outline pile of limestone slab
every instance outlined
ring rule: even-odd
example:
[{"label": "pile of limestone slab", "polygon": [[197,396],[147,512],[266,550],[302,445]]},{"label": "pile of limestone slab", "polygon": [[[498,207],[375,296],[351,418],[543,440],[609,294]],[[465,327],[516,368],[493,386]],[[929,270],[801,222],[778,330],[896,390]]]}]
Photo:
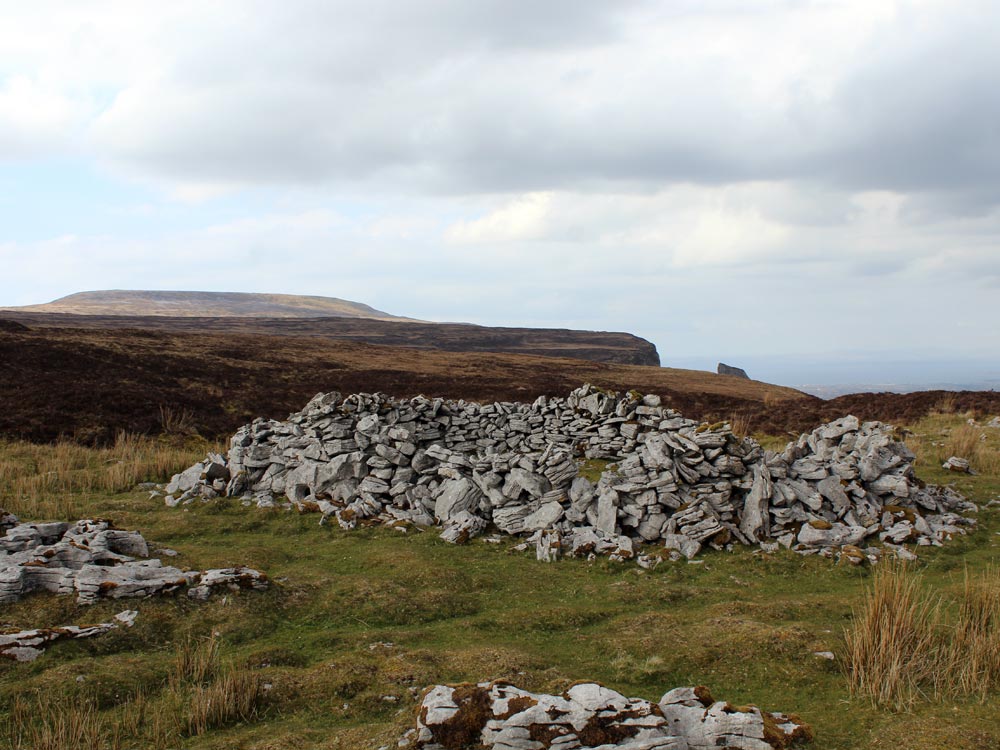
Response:
[{"label": "pile of limestone slab", "polygon": [[[911,557],[904,544],[939,545],[975,523],[960,514],[977,508],[949,488],[924,486],[913,473],[913,455],[888,426],[847,416],[801,436],[780,453],[765,450],[754,439],[735,436],[728,424],[699,424],[662,405],[659,397],[630,392],[622,396],[585,385],[563,398],[541,397],[532,403],[477,403],[427,398],[398,399],[382,394],[320,394],[285,421],[257,420],[235,433],[227,456],[213,455],[174,477],[166,488],[168,506],[222,496],[241,497],[245,505],[319,511],[348,530],[360,524],[442,526],[444,539],[459,543],[493,528],[534,542],[540,559],[598,554],[650,564],[665,556],[693,558],[705,544],[722,549],[739,542],[774,552],[780,545],[803,553],[843,554],[854,563],[875,558],[886,549]],[[580,475],[584,459],[611,461],[596,483]],[[657,555],[639,554],[640,543],[657,543]]]},{"label": "pile of limestone slab", "polygon": [[475,746],[495,750],[570,750],[623,748],[629,750],[716,750],[729,747],[738,750],[773,750],[812,740],[812,730],[793,716],[763,712],[755,706],[736,707],[724,701],[715,701],[704,687],[674,689],[665,694],[658,703],[624,696],[596,683],[579,683],[560,695],[530,693],[502,681],[475,685],[435,686],[424,693],[416,724],[400,741],[398,746],[415,750],[458,750]]},{"label": "pile of limestone slab", "polygon": [[103,635],[122,626],[129,627],[133,625],[138,614],[137,610],[126,610],[112,617],[112,621],[90,625],[69,625],[51,628],[43,628],[0,633],[0,657],[20,662],[34,661],[49,647],[58,641],[82,639]]},{"label": "pile of limestone slab", "polygon": [[208,599],[215,590],[266,589],[268,578],[261,572],[243,567],[186,572],[149,557],[148,544],[139,532],[115,529],[110,522],[103,520],[82,520],[72,524],[64,522],[42,523],[20,523],[16,517],[0,511],[0,604],[9,604],[34,591],[44,591],[66,595],[75,594],[78,604],[91,604],[101,599],[119,599],[171,593],[183,590],[193,599]]}]

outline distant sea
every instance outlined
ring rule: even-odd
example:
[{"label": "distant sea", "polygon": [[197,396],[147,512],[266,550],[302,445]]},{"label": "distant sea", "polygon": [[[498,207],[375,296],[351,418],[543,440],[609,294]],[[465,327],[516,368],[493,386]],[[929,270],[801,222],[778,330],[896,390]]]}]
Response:
[{"label": "distant sea", "polygon": [[717,358],[702,356],[671,357],[660,353],[664,366],[715,371],[718,361],[745,369],[751,379],[792,387],[823,398],[831,398],[851,393],[874,392],[906,393],[930,390],[963,391],[1000,391],[1000,360],[990,357],[975,358],[959,355],[948,359],[940,353],[925,356],[915,353],[884,355],[868,352],[847,352],[804,355],[750,355],[726,354]]},{"label": "distant sea", "polygon": [[789,386],[824,399],[829,399],[844,395],[856,393],[908,393],[934,390],[957,391],[995,391],[1000,390],[1000,381],[992,380],[964,383],[948,382],[921,384],[895,383],[854,383],[832,384],[797,384]]}]

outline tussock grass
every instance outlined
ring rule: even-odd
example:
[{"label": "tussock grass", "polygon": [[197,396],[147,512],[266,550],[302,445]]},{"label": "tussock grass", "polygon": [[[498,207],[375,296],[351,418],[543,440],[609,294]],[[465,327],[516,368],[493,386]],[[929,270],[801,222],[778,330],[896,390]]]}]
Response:
[{"label": "tussock grass", "polygon": [[169,680],[168,701],[174,705],[184,706],[177,718],[188,736],[194,736],[238,722],[254,721],[262,712],[264,695],[263,683],[258,674],[249,669],[224,662],[221,657],[221,639],[214,631],[209,637],[184,640],[177,648]]},{"label": "tussock grass", "polygon": [[1000,686],[1000,569],[992,566],[978,578],[974,577],[966,569],[964,590],[955,624],[949,636],[945,668],[941,671],[944,679],[938,689],[949,698],[972,696],[985,701],[990,691]]},{"label": "tussock grass", "polygon": [[872,585],[855,617],[855,626],[845,634],[848,678],[852,693],[867,697],[876,705],[905,711],[924,694],[923,688],[938,661],[935,631],[940,613],[938,605],[923,593],[918,576],[908,573],[905,565],[888,563],[879,566]]},{"label": "tussock grass", "polygon": [[738,437],[743,438],[751,435],[751,418],[749,414],[745,412],[735,412],[728,418],[728,423],[732,432]]},{"label": "tussock grass", "polygon": [[981,429],[968,424],[964,424],[953,429],[944,444],[944,453],[960,457],[972,458],[979,450],[984,441],[985,432]]},{"label": "tussock grass", "polygon": [[77,701],[33,702],[17,698],[6,726],[10,747],[16,750],[105,750],[115,746],[107,735],[107,730],[92,703],[88,701]]},{"label": "tussock grass", "polygon": [[190,436],[197,434],[196,419],[195,414],[189,409],[176,409],[168,405],[159,405],[159,420],[162,432],[166,435]]},{"label": "tussock grass", "polygon": [[[869,699],[873,705],[899,711],[910,710],[918,700],[959,700],[973,697],[985,702],[990,692],[1000,688],[1000,572],[992,567],[977,578],[966,571],[965,584],[957,602],[947,602],[929,590],[919,575],[903,563],[883,563],[876,571],[872,585],[855,615],[855,625],[845,633],[845,664],[851,693]],[[945,615],[948,604],[957,605],[957,611],[950,620]]]},{"label": "tussock grass", "polygon": [[968,423],[969,415],[939,415],[926,418],[914,426],[914,432],[906,437],[906,444],[917,454],[917,467],[936,468],[951,456],[955,456],[968,459],[972,468],[982,474],[992,476],[1000,475],[1000,430]]},{"label": "tussock grass", "polygon": [[80,496],[98,493],[117,493],[132,489],[138,483],[148,481],[161,482],[202,458],[210,446],[203,442],[192,442],[182,445],[135,434],[121,432],[112,447],[104,448],[89,448],[67,441],[46,445],[23,443],[0,443],[0,505],[9,511],[30,520],[52,519],[73,520],[80,515]]},{"label": "tussock grass", "polygon": [[264,688],[259,675],[246,668],[229,666],[210,684],[204,687],[197,687],[192,691],[187,718],[187,734],[194,736],[202,734],[212,729],[223,727],[239,722],[255,721],[263,710]]},{"label": "tussock grass", "polygon": [[198,687],[206,685],[219,670],[220,666],[219,660],[220,642],[217,633],[213,632],[210,637],[198,639],[186,639],[178,645],[170,678],[170,684],[173,689],[180,690],[187,685]]},{"label": "tussock grass", "polygon": [[188,639],[179,645],[165,677],[159,683],[146,686],[124,696],[113,709],[100,711],[92,696],[70,691],[56,698],[39,691],[29,699],[19,695],[15,696],[0,727],[0,746],[21,750],[121,750],[138,747],[159,750],[177,746],[183,736],[194,737],[215,729],[257,720],[265,714],[265,696],[264,682],[255,670],[223,660],[219,636],[214,633],[210,637]]},{"label": "tussock grass", "polygon": [[939,400],[934,409],[934,413],[945,415],[951,415],[956,413],[957,405],[955,395],[951,393],[945,393]]}]

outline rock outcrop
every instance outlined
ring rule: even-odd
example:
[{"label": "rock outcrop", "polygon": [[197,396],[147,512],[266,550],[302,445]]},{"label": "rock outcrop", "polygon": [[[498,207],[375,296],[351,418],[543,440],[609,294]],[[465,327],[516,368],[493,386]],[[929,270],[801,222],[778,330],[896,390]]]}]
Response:
[{"label": "rock outcrop", "polygon": [[741,368],[728,365],[720,362],[717,366],[717,374],[722,375],[727,375],[746,379],[750,379],[745,370]]},{"label": "rock outcrop", "polygon": [[[584,386],[564,398],[540,398],[531,404],[507,403],[480,404],[419,397],[401,401],[382,394],[321,394],[285,422],[258,420],[236,432],[227,456],[212,455],[170,480],[166,502],[171,505],[224,496],[239,497],[247,505],[319,511],[346,529],[369,523],[440,524],[446,540],[461,543],[491,527],[537,542],[539,559],[604,553],[620,559],[636,557],[638,543],[659,543],[665,556],[691,557],[704,545],[758,544],[767,552],[782,546],[807,554],[852,548],[851,561],[875,558],[878,548],[862,549],[871,539],[892,550],[907,542],[937,546],[975,522],[958,514],[977,508],[950,489],[925,486],[913,476],[912,454],[887,425],[845,417],[802,436],[779,453],[764,450],[755,440],[735,436],[727,424],[699,424],[662,405],[659,398],[631,392],[623,396]],[[583,458],[611,462],[596,483],[579,474]]]},{"label": "rock outcrop", "polygon": [[70,625],[52,628],[46,628],[0,633],[0,656],[19,662],[27,662],[36,660],[43,652],[57,641],[71,639],[81,639],[102,635],[122,626],[129,627],[133,625],[138,614],[136,610],[126,610],[116,615],[110,622],[82,626]]},{"label": "rock outcrop", "polygon": [[110,522],[102,520],[82,520],[72,524],[64,522],[42,523],[20,523],[16,517],[0,511],[0,604],[10,603],[33,591],[46,591],[64,595],[75,594],[79,604],[90,604],[102,599],[130,598],[172,593],[184,589],[190,598],[207,599],[214,590],[267,589],[268,578],[259,571],[243,567],[202,571],[183,571],[175,567],[163,565],[159,559],[150,558],[147,542],[138,532],[115,529]]},{"label": "rock outcrop", "polygon": [[812,730],[794,716],[763,712],[755,706],[736,707],[727,702],[715,701],[705,687],[671,689],[658,703],[627,697],[596,683],[578,683],[561,695],[529,693],[503,681],[473,685],[436,685],[424,693],[415,728],[402,737],[398,746],[415,750],[460,750],[477,746],[491,750],[574,750],[622,748],[628,750],[773,750],[812,740]]}]

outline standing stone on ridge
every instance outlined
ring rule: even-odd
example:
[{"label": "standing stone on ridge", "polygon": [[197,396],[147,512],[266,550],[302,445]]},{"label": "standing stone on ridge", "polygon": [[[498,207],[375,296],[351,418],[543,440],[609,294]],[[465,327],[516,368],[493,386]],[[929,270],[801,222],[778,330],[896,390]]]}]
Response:
[{"label": "standing stone on ridge", "polygon": [[728,365],[720,362],[717,367],[717,374],[738,377],[744,379],[750,379],[745,370],[741,368]]}]

